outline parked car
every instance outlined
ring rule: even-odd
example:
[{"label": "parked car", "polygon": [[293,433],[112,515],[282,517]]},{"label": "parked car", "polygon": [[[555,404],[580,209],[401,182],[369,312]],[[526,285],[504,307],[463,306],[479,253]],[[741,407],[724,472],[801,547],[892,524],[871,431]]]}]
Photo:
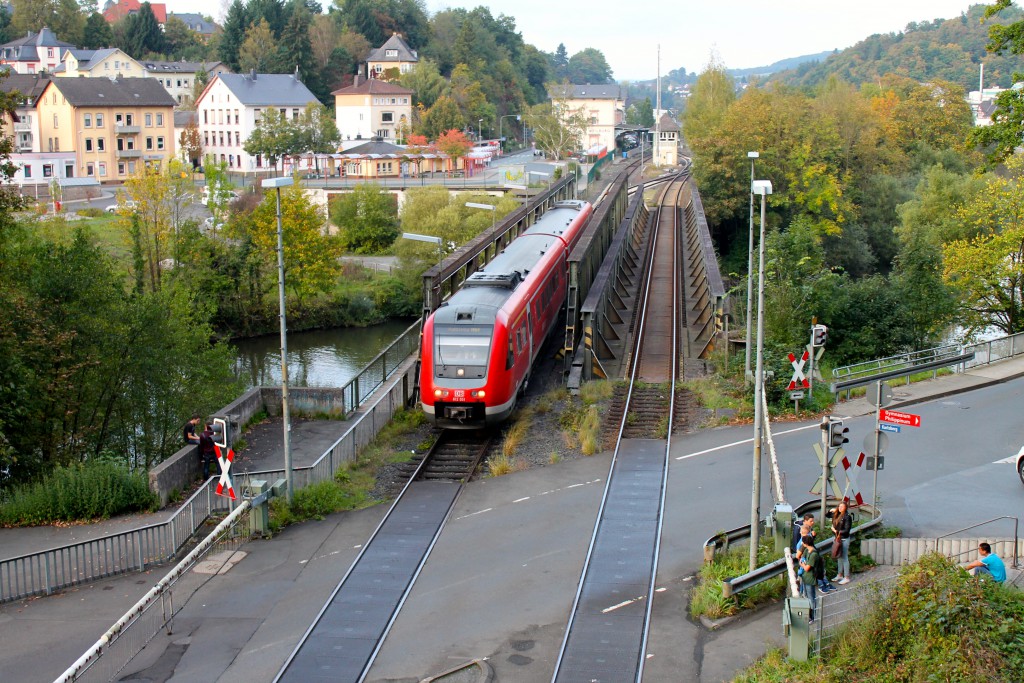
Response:
[{"label": "parked car", "polygon": [[104,209],[109,213],[128,213],[135,212],[138,208],[137,202],[131,199],[127,199],[109,206]]},{"label": "parked car", "polygon": [[1016,466],[1018,474],[1022,484],[1024,484],[1024,447],[1022,447],[1018,453],[1016,457]]}]

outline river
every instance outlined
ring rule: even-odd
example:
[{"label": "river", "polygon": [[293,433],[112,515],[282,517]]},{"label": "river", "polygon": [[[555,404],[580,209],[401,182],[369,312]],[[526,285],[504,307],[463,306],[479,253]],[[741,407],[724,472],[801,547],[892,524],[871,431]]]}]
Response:
[{"label": "river", "polygon": [[[287,333],[289,386],[341,387],[350,380],[411,324],[413,320],[398,320],[363,328],[351,327]],[[236,350],[236,374],[245,382],[247,387],[281,385],[280,338],[277,334],[233,341]]]}]

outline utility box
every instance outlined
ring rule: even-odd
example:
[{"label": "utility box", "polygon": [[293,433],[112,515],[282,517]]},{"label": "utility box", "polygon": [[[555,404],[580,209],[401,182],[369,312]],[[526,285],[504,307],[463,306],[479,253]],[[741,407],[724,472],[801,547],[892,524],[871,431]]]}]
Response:
[{"label": "utility box", "polygon": [[795,661],[807,661],[809,656],[810,632],[812,603],[807,597],[787,597],[784,606],[783,621],[784,631],[788,641],[789,649],[789,658]]},{"label": "utility box", "polygon": [[[269,526],[269,505],[268,498],[264,498],[261,503],[253,506],[250,511],[250,532],[255,536],[264,536],[268,534]],[[264,480],[260,480],[252,479],[242,489],[242,497],[250,500],[258,497],[269,489],[268,483]]]},{"label": "utility box", "polygon": [[787,547],[792,547],[793,543],[793,521],[794,517],[792,505],[784,503],[779,503],[775,505],[772,514],[772,532],[774,539],[774,547],[776,552],[782,554]]}]

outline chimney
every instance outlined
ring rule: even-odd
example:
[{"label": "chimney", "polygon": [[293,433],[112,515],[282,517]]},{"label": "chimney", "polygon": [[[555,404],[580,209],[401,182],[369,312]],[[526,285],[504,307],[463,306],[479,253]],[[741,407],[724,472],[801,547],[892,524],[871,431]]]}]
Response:
[{"label": "chimney", "polygon": [[297,63],[294,72],[293,77],[297,82],[299,79],[299,65],[298,67]]},{"label": "chimney", "polygon": [[353,82],[353,87],[357,87],[359,85],[360,79],[360,75],[357,73],[358,74],[354,75]]},{"label": "chimney", "polygon": [[250,76],[253,81],[257,80],[257,74],[255,69],[253,67],[250,72]]}]

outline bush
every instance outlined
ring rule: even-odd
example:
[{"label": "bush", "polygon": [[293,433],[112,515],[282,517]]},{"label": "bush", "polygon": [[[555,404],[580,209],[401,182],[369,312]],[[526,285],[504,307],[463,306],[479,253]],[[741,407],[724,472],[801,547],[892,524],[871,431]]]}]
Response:
[{"label": "bush", "polygon": [[133,512],[154,510],[159,499],[148,487],[148,481],[142,472],[131,473],[125,466],[102,458],[85,464],[59,468],[39,482],[18,487],[5,495],[0,503],[0,526],[28,526],[58,522],[85,521]]},{"label": "bush", "polygon": [[105,211],[102,209],[94,207],[86,207],[88,208],[81,209],[76,212],[77,215],[84,217],[92,218],[96,218],[101,217],[105,215]]}]

